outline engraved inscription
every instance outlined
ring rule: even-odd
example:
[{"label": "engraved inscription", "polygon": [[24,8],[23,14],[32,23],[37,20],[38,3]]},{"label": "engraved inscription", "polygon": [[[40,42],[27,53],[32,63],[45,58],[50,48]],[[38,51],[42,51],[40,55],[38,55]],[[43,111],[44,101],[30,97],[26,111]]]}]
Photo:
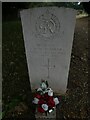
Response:
[{"label": "engraved inscription", "polygon": [[43,14],[39,17],[38,18],[36,24],[36,28],[37,34],[38,32],[40,36],[41,35],[45,37],[49,37],[53,35],[55,35],[55,32],[56,34],[59,30],[60,26],[58,18],[54,15],[48,12],[44,13],[46,14]]},{"label": "engraved inscription", "polygon": [[61,48],[57,48],[53,47],[55,48],[51,48],[48,46],[43,48],[42,46],[38,46],[40,47],[35,47],[31,49],[30,53],[33,53],[35,55],[39,54],[38,55],[43,57],[47,56],[48,57],[54,57],[52,58],[58,57],[61,53],[62,55],[62,49]]}]

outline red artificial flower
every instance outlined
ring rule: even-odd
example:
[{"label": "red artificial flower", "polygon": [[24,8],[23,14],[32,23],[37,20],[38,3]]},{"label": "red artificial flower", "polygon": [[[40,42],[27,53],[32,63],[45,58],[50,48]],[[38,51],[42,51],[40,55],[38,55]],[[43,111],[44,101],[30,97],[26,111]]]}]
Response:
[{"label": "red artificial flower", "polygon": [[44,99],[44,95],[41,95],[41,99]]},{"label": "red artificial flower", "polygon": [[41,79],[41,82],[45,82],[45,80]]},{"label": "red artificial flower", "polygon": [[53,96],[49,96],[48,99],[53,101]]},{"label": "red artificial flower", "polygon": [[35,97],[39,99],[42,97],[40,94],[36,94]]},{"label": "red artificial flower", "polygon": [[44,94],[44,98],[47,102],[49,99],[49,97],[47,93]]},{"label": "red artificial flower", "polygon": [[37,107],[38,112],[43,113],[45,112],[43,108],[39,106],[38,109]]},{"label": "red artificial flower", "polygon": [[45,103],[46,102],[42,99],[40,100],[39,100],[38,104],[41,105]]},{"label": "red artificial flower", "polygon": [[48,104],[49,107],[51,108],[55,107],[55,102],[51,99],[49,99]]}]

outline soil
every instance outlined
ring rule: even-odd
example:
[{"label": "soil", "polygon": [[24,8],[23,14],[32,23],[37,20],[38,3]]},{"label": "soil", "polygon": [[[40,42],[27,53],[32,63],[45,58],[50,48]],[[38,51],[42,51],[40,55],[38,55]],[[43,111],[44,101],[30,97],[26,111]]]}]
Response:
[{"label": "soil", "polygon": [[83,119],[87,119],[89,118],[89,114],[88,93],[88,30],[90,26],[88,25],[89,19],[89,17],[84,17],[86,18],[81,18],[76,20],[76,25],[75,29],[74,40],[72,50],[71,61],[69,75],[68,84],[68,88],[65,97],[64,101],[61,101],[61,106],[58,106],[57,113],[57,118],[62,118],[66,119],[68,118],[77,119],[79,118],[80,120]]},{"label": "soil", "polygon": [[[34,120],[35,118],[35,107],[32,103],[33,95],[31,91],[28,73],[27,66],[25,51],[21,25],[20,21],[6,21],[8,22],[3,22],[3,44],[2,42],[3,48],[3,75],[3,96],[2,94],[3,102],[3,120],[7,118],[23,118],[32,120],[31,119],[31,118]],[[76,20],[76,25],[75,29],[74,40],[72,49],[71,60],[69,75],[68,82],[67,90],[65,95],[61,95],[61,99],[60,103],[57,107],[57,118],[58,120],[71,118],[71,119],[75,118],[79,118],[80,120],[85,118],[88,119],[90,111],[89,112],[88,97],[88,29],[88,25],[89,17],[83,17],[85,18],[80,18]]]}]

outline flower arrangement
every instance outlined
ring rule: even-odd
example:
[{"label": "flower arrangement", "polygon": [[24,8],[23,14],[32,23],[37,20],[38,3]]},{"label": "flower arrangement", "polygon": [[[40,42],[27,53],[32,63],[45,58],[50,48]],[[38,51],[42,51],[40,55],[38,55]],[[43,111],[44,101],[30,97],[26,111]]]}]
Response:
[{"label": "flower arrangement", "polygon": [[58,103],[59,105],[59,99],[56,97],[54,97],[53,92],[54,91],[50,88],[49,87],[48,82],[44,80],[41,80],[40,88],[36,89],[36,93],[34,97],[33,102],[36,106],[37,104],[37,111],[41,113],[47,113],[45,114],[50,113],[55,109],[55,108]]}]

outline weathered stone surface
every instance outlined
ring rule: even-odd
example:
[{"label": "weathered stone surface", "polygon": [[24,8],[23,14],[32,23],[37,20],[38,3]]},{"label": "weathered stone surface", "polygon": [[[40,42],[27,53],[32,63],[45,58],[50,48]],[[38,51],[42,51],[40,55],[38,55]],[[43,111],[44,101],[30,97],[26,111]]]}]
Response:
[{"label": "weathered stone surface", "polygon": [[70,62],[71,51],[72,47],[74,30],[75,24],[75,19],[76,11],[72,9],[67,8],[47,7],[43,7],[41,8],[37,8],[25,10],[21,11],[21,16],[23,31],[25,46],[27,61],[28,65],[28,69],[30,80],[32,90],[39,87],[39,84],[42,78],[43,79],[48,80],[50,86],[56,93],[60,93],[62,94],[66,92],[68,77]]}]

